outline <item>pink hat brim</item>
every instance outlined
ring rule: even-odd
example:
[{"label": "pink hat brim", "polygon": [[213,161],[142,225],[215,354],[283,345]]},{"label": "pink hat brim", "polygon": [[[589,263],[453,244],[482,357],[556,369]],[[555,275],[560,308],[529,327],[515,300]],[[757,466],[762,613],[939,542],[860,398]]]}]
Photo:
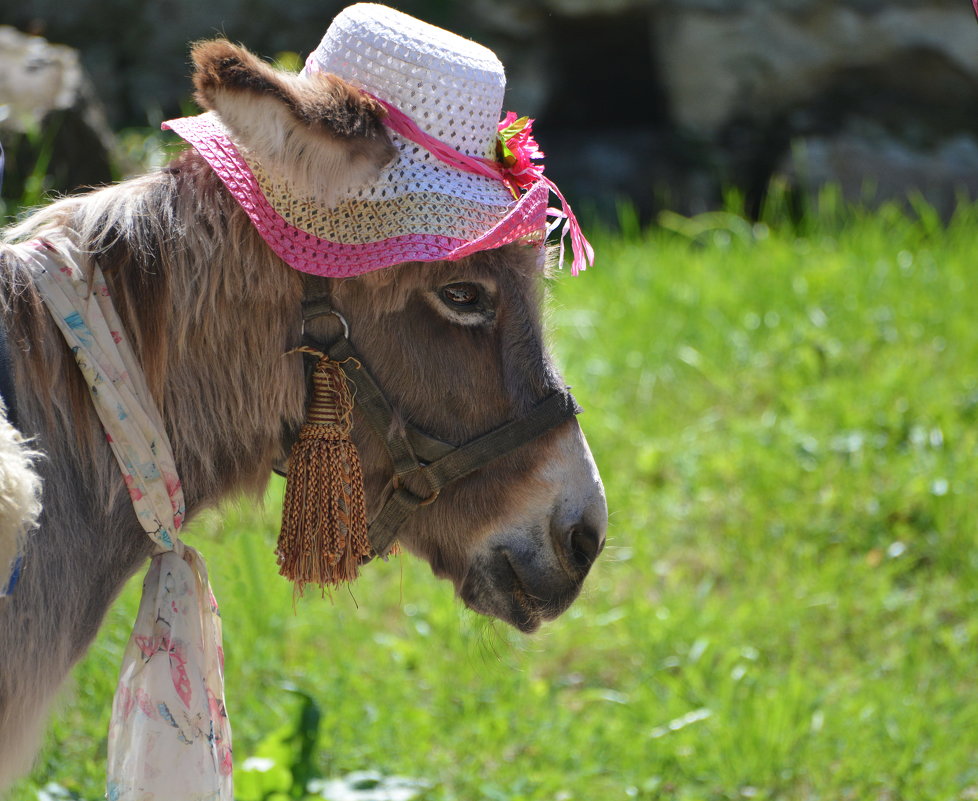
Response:
[{"label": "pink hat brim", "polygon": [[494,248],[539,234],[545,228],[549,189],[542,181],[531,186],[515,203],[508,213],[479,237],[471,240],[428,234],[412,233],[361,244],[344,244],[323,239],[290,224],[270,205],[254,175],[223,127],[208,114],[165,121],[161,128],[172,130],[194,147],[212,168],[251,220],[258,232],[275,253],[294,269],[311,274],[328,277],[349,277],[411,261],[457,260],[474,253]]}]

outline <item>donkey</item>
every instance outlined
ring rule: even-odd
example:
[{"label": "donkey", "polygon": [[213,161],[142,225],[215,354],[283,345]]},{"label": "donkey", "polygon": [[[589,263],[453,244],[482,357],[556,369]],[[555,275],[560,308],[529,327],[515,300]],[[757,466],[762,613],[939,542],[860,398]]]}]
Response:
[{"label": "donkey", "polygon": [[[523,415],[564,384],[542,341],[540,313],[543,293],[539,248],[514,243],[452,261],[407,263],[349,278],[326,278],[295,271],[270,249],[214,171],[194,149],[187,149],[161,170],[86,194],[57,200],[6,231],[0,250],[0,310],[10,349],[10,390],[0,436],[0,559],[12,556],[18,541],[25,560],[17,589],[0,600],[0,791],[30,767],[49,703],[72,666],[87,650],[122,585],[144,564],[154,547],[139,525],[76,363],[34,286],[32,274],[13,253],[13,243],[62,237],[76,245],[89,272],[98,264],[161,414],[183,479],[188,518],[234,493],[261,494],[275,465],[283,463],[305,413],[307,382],[302,355],[293,352],[306,334],[326,340],[338,334],[339,318],[331,314],[303,322],[303,303],[325,299],[348,326],[350,340],[394,411],[393,427],[415,426],[438,440],[457,446]],[[435,575],[449,579],[466,606],[530,632],[569,607],[604,543],[607,513],[602,484],[580,428],[573,417],[445,487],[435,503],[419,507],[396,532],[402,547],[429,562]],[[355,184],[379,173],[393,151],[379,103],[333,75],[307,80],[269,66],[242,48],[220,41],[197,45],[193,52],[197,102],[229,121],[257,160],[284,165],[287,181]],[[376,516],[391,492],[392,463],[381,437],[355,409],[352,436],[362,459],[368,519]]]}]

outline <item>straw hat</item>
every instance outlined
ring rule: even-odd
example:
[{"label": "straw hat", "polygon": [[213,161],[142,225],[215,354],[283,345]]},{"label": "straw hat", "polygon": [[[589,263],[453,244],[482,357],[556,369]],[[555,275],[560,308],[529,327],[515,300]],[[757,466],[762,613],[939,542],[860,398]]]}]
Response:
[{"label": "straw hat", "polygon": [[[541,157],[524,118],[517,120],[512,112],[500,123],[505,85],[504,67],[488,48],[389,8],[369,2],[352,5],[336,16],[317,49],[308,57],[302,75],[317,71],[334,74],[377,99],[390,112],[385,120],[397,154],[372,183],[346,190],[332,208],[299,194],[280,176],[269,174],[255,157],[237,146],[215,112],[163,123],[195,147],[225,183],[270,247],[293,268],[318,275],[345,277],[409,261],[451,260],[516,241],[541,243],[545,236],[549,192],[558,190],[531,159]],[[564,211],[548,210],[573,238],[576,273],[592,255],[565,201]],[[502,151],[509,166],[498,160]]]}]

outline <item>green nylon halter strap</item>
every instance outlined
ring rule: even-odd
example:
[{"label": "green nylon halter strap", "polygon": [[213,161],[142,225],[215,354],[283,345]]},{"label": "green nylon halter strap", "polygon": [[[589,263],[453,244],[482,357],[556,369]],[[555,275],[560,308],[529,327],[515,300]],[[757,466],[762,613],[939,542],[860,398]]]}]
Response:
[{"label": "green nylon halter strap", "polygon": [[553,393],[540,402],[524,416],[511,421],[457,448],[450,453],[434,462],[420,468],[418,472],[426,476],[430,485],[436,490],[474,471],[549,431],[582,411],[568,390],[560,390]]},{"label": "green nylon halter strap", "polygon": [[[539,437],[583,411],[567,389],[556,390],[538,403],[525,415],[510,421],[460,446],[455,446],[437,439],[408,424],[400,425],[390,404],[349,339],[345,321],[325,300],[304,303],[304,321],[326,315],[336,315],[344,325],[344,333],[327,346],[313,340],[309,342],[339,364],[355,389],[355,405],[373,431],[384,444],[393,464],[392,491],[377,516],[369,524],[368,536],[373,549],[380,556],[386,555],[397,538],[398,529],[418,507],[433,502],[443,487],[484,467],[494,460]],[[420,497],[403,486],[404,479],[416,476],[430,488],[430,496]]]},{"label": "green nylon halter strap", "polygon": [[554,392],[534,407],[527,415],[509,422],[453,450],[441,458],[427,465],[418,464],[411,473],[424,478],[434,493],[426,499],[418,497],[402,487],[396,487],[376,519],[371,522],[368,534],[372,546],[378,554],[385,554],[397,537],[397,530],[412,512],[434,499],[443,487],[484,467],[494,460],[539,437],[582,411],[568,390]]}]

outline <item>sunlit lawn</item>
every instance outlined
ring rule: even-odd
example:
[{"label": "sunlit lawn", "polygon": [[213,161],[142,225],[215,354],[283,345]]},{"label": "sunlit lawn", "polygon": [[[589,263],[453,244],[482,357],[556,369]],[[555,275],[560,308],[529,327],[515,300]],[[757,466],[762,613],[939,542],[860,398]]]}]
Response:
[{"label": "sunlit lawn", "polygon": [[[225,621],[228,699],[234,727],[240,801],[289,787],[302,738],[282,744],[280,735],[300,730],[311,743],[310,713],[320,712],[319,739],[301,768],[329,779],[364,770],[418,779],[416,799],[467,801],[650,799],[977,799],[978,791],[978,297],[973,278],[978,250],[978,208],[965,208],[946,230],[927,213],[842,214],[831,208],[799,228],[782,221],[753,226],[732,215],[664,219],[665,227],[596,240],[600,262],[583,276],[555,281],[550,315],[553,344],[586,414],[581,418],[605,480],[611,511],[610,544],[593,573],[585,596],[563,617],[530,639],[464,611],[426,566],[409,557],[371,566],[353,590],[322,601],[313,593],[293,608],[291,587],[276,575],[273,553],[280,485],[274,483],[265,512],[243,505],[197,523],[193,539],[206,554]],[[112,612],[96,647],[73,675],[36,772],[12,797],[21,801],[52,781],[89,801],[100,797],[109,702],[139,590],[135,581]]]}]

